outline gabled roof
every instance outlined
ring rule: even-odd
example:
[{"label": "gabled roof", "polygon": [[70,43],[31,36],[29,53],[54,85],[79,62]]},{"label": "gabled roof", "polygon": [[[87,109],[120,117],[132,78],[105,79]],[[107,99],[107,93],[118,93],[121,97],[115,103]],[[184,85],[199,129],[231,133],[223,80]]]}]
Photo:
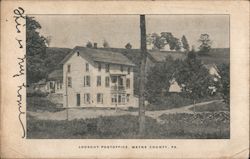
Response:
[{"label": "gabled roof", "polygon": [[62,69],[58,69],[53,71],[49,74],[48,75],[48,80],[63,80],[63,70]]},{"label": "gabled roof", "polygon": [[171,57],[175,60],[179,59],[180,60],[184,60],[186,58],[186,54],[184,52],[176,51],[153,51],[149,50],[148,53],[151,57],[152,58],[153,58],[155,62],[161,62],[165,60],[166,58],[170,56]]},{"label": "gabled roof", "polygon": [[135,64],[131,62],[128,58],[121,53],[119,52],[107,51],[98,49],[82,47],[78,46],[76,46],[70,54],[65,57],[61,63],[65,63],[74,53],[79,52],[79,55],[84,58],[86,58],[86,57],[91,60],[95,62],[101,62],[115,64],[119,64],[131,66],[135,66]]}]

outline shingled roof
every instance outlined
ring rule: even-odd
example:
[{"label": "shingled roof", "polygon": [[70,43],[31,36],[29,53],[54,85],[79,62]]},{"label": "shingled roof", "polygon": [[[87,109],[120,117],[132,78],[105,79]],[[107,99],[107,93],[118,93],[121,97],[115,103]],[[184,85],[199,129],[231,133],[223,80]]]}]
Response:
[{"label": "shingled roof", "polygon": [[131,66],[135,66],[135,64],[131,62],[128,58],[121,53],[119,52],[108,51],[97,49],[88,48],[84,47],[76,46],[73,50],[69,55],[65,57],[61,63],[65,63],[74,53],[79,52],[79,55],[84,58],[86,57],[91,60],[95,62],[102,62],[106,63],[121,64]]},{"label": "shingled roof", "polygon": [[48,75],[48,80],[61,80],[62,82],[63,78],[63,70],[61,69],[57,69],[53,71],[49,74]]},{"label": "shingled roof", "polygon": [[171,57],[175,60],[180,59],[178,60],[182,60],[186,58],[186,54],[184,52],[176,51],[153,51],[149,50],[149,52],[148,50],[149,56],[153,57],[151,59],[156,62],[163,62],[167,57]]}]

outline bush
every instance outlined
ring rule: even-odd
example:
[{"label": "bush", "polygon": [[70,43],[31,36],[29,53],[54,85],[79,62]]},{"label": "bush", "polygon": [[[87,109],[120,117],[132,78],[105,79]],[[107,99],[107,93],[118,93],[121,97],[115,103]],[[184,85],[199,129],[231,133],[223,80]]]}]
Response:
[{"label": "bush", "polygon": [[[27,138],[33,138],[40,139],[38,138],[57,139],[133,139],[138,138],[138,131],[139,125],[137,116],[127,115],[123,115],[121,116],[110,116],[102,117],[91,119],[81,119],[68,121],[64,120],[60,121],[44,120],[38,120],[33,118],[27,117]],[[146,124],[145,133],[143,138],[148,139],[180,138],[191,139],[197,139],[201,138],[206,139],[211,138],[215,139],[226,138],[230,138],[229,113],[221,113],[217,113],[189,114],[171,114],[167,115],[165,114],[160,117],[164,124],[159,124],[156,120],[146,116]]]},{"label": "bush", "polygon": [[35,92],[30,92],[28,93],[27,91],[27,97],[47,97],[49,93],[45,92],[37,91],[33,91]]}]

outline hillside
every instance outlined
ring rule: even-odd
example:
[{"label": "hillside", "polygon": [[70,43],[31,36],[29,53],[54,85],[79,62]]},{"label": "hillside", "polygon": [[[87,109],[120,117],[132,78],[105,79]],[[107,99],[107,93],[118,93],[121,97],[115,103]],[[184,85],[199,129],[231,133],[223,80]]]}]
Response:
[{"label": "hillside", "polygon": [[60,68],[59,64],[64,58],[64,57],[72,51],[73,50],[68,48],[64,48],[48,47],[50,48],[46,48],[46,57],[45,64],[48,71],[48,73],[49,73],[54,70]]},{"label": "hillside", "polygon": [[213,48],[215,49],[211,49],[209,53],[205,54],[199,54],[198,57],[199,58],[206,64],[211,64],[215,63],[213,64],[219,65],[223,63],[225,64],[229,64],[230,62],[230,49],[228,48]]}]

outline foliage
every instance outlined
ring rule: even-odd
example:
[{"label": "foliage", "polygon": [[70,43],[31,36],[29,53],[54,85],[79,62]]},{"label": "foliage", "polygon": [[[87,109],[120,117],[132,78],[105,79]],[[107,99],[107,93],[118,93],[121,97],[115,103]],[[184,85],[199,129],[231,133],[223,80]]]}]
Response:
[{"label": "foliage", "polygon": [[93,45],[89,40],[86,45],[87,48],[93,48]]},{"label": "foliage", "polygon": [[[104,139],[129,139],[138,138],[137,134],[138,130],[138,117],[130,115],[101,117],[92,119],[84,119],[67,121],[65,120],[60,121],[46,120],[39,120],[32,117],[28,115],[27,120],[27,138],[33,138],[62,139],[99,139],[97,138]],[[164,114],[160,116],[160,117],[164,124],[159,124],[156,120],[146,116],[146,129],[143,138],[148,139],[180,138],[187,139],[205,139],[212,138],[210,139],[230,138],[229,113],[216,113],[188,114]]]},{"label": "foliage", "polygon": [[225,103],[229,104],[230,100],[230,75],[229,64],[222,64],[218,66],[220,77],[221,75],[220,83],[221,81],[221,86],[220,91],[224,100]]},{"label": "foliage", "polygon": [[165,93],[168,92],[170,85],[170,80],[172,80],[174,73],[179,62],[178,60],[176,61],[174,61],[172,57],[168,56],[166,59],[163,63],[156,63],[153,67],[152,66],[148,72],[147,76],[146,85],[146,96],[147,100],[151,103],[155,103],[157,97],[161,97],[165,96]]},{"label": "foliage", "polygon": [[185,50],[186,51],[188,52],[190,48],[189,44],[188,43],[187,39],[185,35],[183,35],[181,39],[181,40],[183,47]]},{"label": "foliage", "polygon": [[132,45],[129,43],[128,42],[125,46],[126,49],[132,49]]},{"label": "foliage", "polygon": [[196,52],[192,51],[188,53],[188,57],[183,61],[176,74],[175,75],[176,80],[178,84],[182,87],[182,91],[185,93],[188,98],[193,99],[194,102],[199,99],[210,95],[211,93],[208,87],[212,85],[213,87],[214,83],[213,79],[210,75],[208,69],[204,67],[204,66],[200,60],[196,58]]},{"label": "foliage", "polygon": [[38,30],[42,28],[40,24],[32,17],[26,16],[26,56],[27,62],[27,84],[33,83],[38,81],[46,77],[46,73],[45,69],[44,60],[46,57],[46,38],[40,35]]},{"label": "foliage", "polygon": [[103,47],[105,48],[109,48],[110,47],[109,43],[105,40],[103,42]]},{"label": "foliage", "polygon": [[26,93],[27,97],[47,97],[48,93],[43,92],[39,91],[35,91],[31,92],[28,92]]},{"label": "foliage", "polygon": [[206,34],[201,34],[199,40],[197,40],[201,43],[199,47],[200,51],[200,53],[208,53],[210,51],[212,42],[210,39],[209,35],[205,33]]},{"label": "foliage", "polygon": [[163,32],[159,35],[156,33],[148,34],[147,37],[147,43],[149,44],[153,44],[155,50],[156,49],[162,49],[167,45],[169,45],[171,51],[172,50],[177,50],[177,51],[181,49],[181,43],[179,39],[173,36],[174,35],[170,32]]},{"label": "foliage", "polygon": [[70,53],[71,49],[66,48],[62,48],[48,47],[50,48],[46,48],[46,58],[44,59],[44,63],[46,68],[46,72],[47,74],[56,69],[60,69],[62,68],[62,64],[61,66],[60,63],[65,57],[66,56]]}]

